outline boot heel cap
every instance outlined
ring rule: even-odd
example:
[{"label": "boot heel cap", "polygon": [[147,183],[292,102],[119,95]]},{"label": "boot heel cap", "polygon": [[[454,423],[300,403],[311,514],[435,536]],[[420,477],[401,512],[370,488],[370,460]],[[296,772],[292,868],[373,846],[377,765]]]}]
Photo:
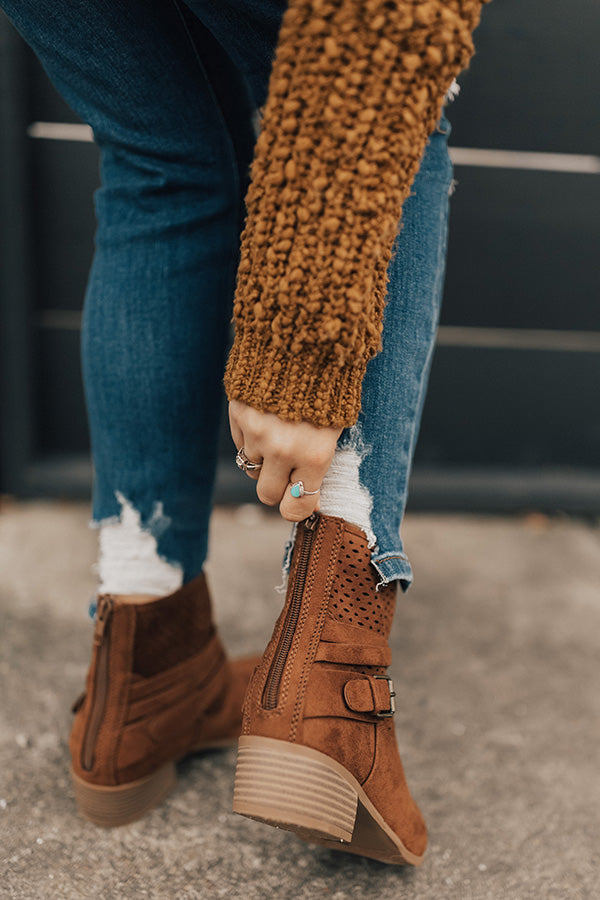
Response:
[{"label": "boot heel cap", "polygon": [[339,763],[321,752],[305,746],[264,737],[244,735],[240,738],[235,782],[233,811],[240,814],[292,832],[306,841],[364,856],[390,864],[420,866],[423,859],[409,850],[384,820],[354,776]]},{"label": "boot heel cap", "polygon": [[336,770],[336,763],[332,760],[331,765],[325,755],[308,748],[268,738],[245,736],[240,738],[234,792],[234,812],[295,832],[306,839],[321,838],[344,842],[351,841],[355,822],[358,799],[357,793],[344,777]]}]

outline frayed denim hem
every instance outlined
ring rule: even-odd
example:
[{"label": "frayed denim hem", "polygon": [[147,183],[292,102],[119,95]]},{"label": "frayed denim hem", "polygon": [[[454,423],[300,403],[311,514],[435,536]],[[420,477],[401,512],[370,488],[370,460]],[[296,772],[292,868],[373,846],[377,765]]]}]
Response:
[{"label": "frayed denim hem", "polygon": [[394,581],[399,581],[402,591],[406,592],[412,583],[413,579],[413,572],[409,561],[405,554],[396,552],[391,552],[383,553],[375,552],[371,558],[371,562],[378,572],[382,579],[377,586],[378,589]]}]

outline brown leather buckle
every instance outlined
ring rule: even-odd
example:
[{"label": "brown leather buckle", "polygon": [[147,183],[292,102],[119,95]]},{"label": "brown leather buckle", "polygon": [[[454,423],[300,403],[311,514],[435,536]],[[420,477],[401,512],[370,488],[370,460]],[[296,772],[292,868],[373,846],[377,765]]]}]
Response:
[{"label": "brown leather buckle", "polygon": [[391,677],[384,675],[373,675],[372,677],[378,680],[383,680],[387,681],[388,685],[390,701],[390,706],[388,710],[381,712],[377,712],[374,714],[378,717],[392,717],[396,710],[394,699],[396,695]]}]

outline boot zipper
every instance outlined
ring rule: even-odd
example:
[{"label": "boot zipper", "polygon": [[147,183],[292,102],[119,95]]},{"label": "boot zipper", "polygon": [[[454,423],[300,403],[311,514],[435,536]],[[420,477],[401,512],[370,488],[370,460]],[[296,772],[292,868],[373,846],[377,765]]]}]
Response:
[{"label": "boot zipper", "polygon": [[112,597],[102,597],[99,601],[96,616],[96,622],[94,634],[94,645],[97,649],[96,668],[93,686],[93,693],[87,728],[82,747],[81,762],[83,770],[92,771],[94,764],[95,746],[105,709],[108,690],[109,672],[110,632],[110,621],[113,605]]},{"label": "boot zipper", "polygon": [[265,685],[262,698],[263,708],[269,710],[276,708],[278,703],[281,680],[287,659],[293,640],[299,617],[314,535],[318,521],[318,514],[315,512],[301,524],[301,545],[299,549],[299,560],[295,575],[295,582],[292,595],[278,644]]}]

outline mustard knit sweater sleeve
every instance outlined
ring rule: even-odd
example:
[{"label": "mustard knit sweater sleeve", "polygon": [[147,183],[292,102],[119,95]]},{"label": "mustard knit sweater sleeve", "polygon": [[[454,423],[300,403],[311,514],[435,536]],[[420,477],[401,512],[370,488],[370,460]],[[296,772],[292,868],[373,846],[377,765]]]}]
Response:
[{"label": "mustard knit sweater sleeve", "polygon": [[360,408],[360,389],[367,362],[380,348],[387,270],[403,204],[409,193],[429,134],[433,131],[450,84],[467,63],[473,51],[472,37],[484,0],[291,0],[282,24],[263,121],[252,167],[234,308],[235,338],[225,374],[227,396],[292,421],[304,419],[318,425],[348,426],[356,421]]}]

